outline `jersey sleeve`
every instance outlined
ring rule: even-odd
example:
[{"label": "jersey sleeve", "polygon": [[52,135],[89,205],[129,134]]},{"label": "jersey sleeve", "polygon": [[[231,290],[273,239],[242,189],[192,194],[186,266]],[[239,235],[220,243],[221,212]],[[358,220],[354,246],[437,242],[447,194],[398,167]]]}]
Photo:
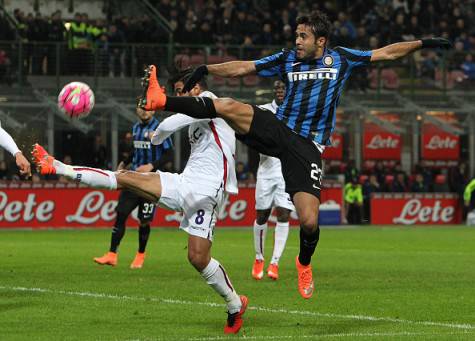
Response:
[{"label": "jersey sleeve", "polygon": [[255,61],[255,65],[258,76],[264,77],[281,76],[281,66],[285,61],[286,57],[286,53],[283,51],[263,58]]},{"label": "jersey sleeve", "polygon": [[372,53],[372,51],[366,51],[347,48],[341,47],[337,47],[339,48],[335,48],[346,60],[351,68],[363,66],[365,66],[369,64],[371,59]]}]

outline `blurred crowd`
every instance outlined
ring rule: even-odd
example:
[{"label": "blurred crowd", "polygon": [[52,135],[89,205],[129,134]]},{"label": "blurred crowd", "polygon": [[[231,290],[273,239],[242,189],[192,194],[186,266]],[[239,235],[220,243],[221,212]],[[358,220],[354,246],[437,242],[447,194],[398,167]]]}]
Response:
[{"label": "blurred crowd", "polygon": [[[474,0],[351,0],[324,1],[244,0],[201,0],[192,2],[184,0],[156,0],[151,1],[162,15],[170,21],[175,44],[205,44],[215,47],[223,54],[229,45],[239,46],[245,49],[242,57],[250,60],[271,52],[258,46],[293,46],[297,17],[313,10],[323,10],[328,14],[333,24],[330,40],[332,46],[340,45],[363,49],[372,49],[394,42],[414,39],[427,36],[443,36],[454,42],[455,48],[450,53],[451,69],[459,72],[453,75],[454,81],[475,80],[475,63],[469,51],[475,50],[475,28],[472,24],[475,18]],[[104,15],[104,19],[91,20],[86,13],[78,13],[64,20],[59,10],[49,17],[15,10],[13,14],[18,24],[18,35],[23,42],[66,42],[69,51],[73,50],[72,61],[92,57],[92,51],[98,51],[99,73],[115,76],[123,76],[129,73],[130,51],[116,44],[131,43],[164,43],[168,41],[168,36],[147,13],[140,16]],[[30,57],[32,74],[55,72],[56,55],[54,49],[32,47],[27,53]],[[441,56],[438,51],[422,51],[414,55],[418,75],[436,78]],[[13,40],[15,36],[4,18],[0,18],[0,40]],[[8,56],[0,54],[0,75],[3,71],[1,65],[7,63]],[[80,69],[72,72],[86,73],[92,70]]]},{"label": "blurred crowd", "polygon": [[[391,164],[386,164],[382,161],[377,161],[373,167],[366,168],[362,173],[355,166],[354,161],[350,160],[341,171],[345,177],[345,204],[348,215],[348,222],[352,224],[359,224],[364,221],[369,221],[370,213],[370,202],[371,194],[383,192],[394,193],[457,193],[462,199],[465,186],[470,182],[469,171],[466,163],[461,163],[453,167],[430,168],[419,164],[415,166],[410,175],[404,171],[399,163]],[[326,171],[331,174],[331,170],[328,167]]]}]

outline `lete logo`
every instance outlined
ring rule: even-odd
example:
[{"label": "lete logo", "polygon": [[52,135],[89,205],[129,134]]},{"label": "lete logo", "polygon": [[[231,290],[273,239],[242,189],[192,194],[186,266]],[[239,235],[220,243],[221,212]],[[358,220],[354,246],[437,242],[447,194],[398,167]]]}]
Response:
[{"label": "lete logo", "polygon": [[433,135],[427,145],[425,147],[432,150],[443,149],[455,149],[457,145],[457,140],[453,139],[448,136],[442,138],[438,135]]},{"label": "lete logo", "polygon": [[423,206],[420,200],[416,199],[411,199],[405,204],[399,217],[393,219],[393,223],[397,224],[401,224],[410,225],[417,223],[436,223],[440,221],[444,223],[448,223],[452,221],[454,217],[455,209],[453,206],[442,207],[440,201],[438,200],[435,201],[433,207],[429,206]]},{"label": "lete logo", "polygon": [[389,148],[393,149],[398,148],[399,144],[399,139],[393,138],[392,136],[388,136],[384,139],[380,134],[373,136],[369,144],[367,144],[367,148],[372,149],[382,149]]},{"label": "lete logo", "polygon": [[113,200],[105,202],[105,198],[103,193],[99,191],[92,191],[83,197],[75,213],[76,214],[66,216],[66,222],[78,222],[82,224],[92,224],[100,219],[106,221],[112,221],[115,217],[115,208],[117,205],[117,201]]}]

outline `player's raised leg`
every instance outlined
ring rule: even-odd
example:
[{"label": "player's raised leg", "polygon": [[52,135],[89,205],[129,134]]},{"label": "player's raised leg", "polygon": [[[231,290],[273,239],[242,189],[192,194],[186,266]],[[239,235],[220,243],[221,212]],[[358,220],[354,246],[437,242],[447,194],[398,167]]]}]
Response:
[{"label": "player's raised leg", "polygon": [[222,297],[223,297],[227,305],[228,312],[228,316],[224,331],[227,334],[237,333],[240,329],[243,323],[242,316],[246,311],[248,300],[246,296],[239,296],[235,290],[224,267],[215,259],[211,257],[210,252],[212,243],[208,239],[192,235],[189,235],[188,244],[188,258],[190,262],[201,275],[208,285]]},{"label": "player's raised leg", "polygon": [[239,102],[230,98],[224,98],[212,99],[207,97],[167,96],[163,91],[158,82],[155,65],[150,65],[145,71],[145,75],[142,84],[144,88],[144,93],[142,98],[141,107],[147,110],[163,110],[178,113],[184,113],[189,116],[200,119],[205,118],[214,118],[218,117],[222,118],[239,134],[245,134],[249,132],[254,113],[253,106]]},{"label": "player's raised leg", "polygon": [[140,173],[132,171],[120,171],[114,172],[106,170],[80,166],[72,166],[64,164],[48,154],[45,149],[38,144],[34,144],[32,152],[32,156],[39,172],[44,175],[51,174],[58,174],[95,188],[102,188],[112,190],[124,188],[136,193],[143,198],[150,201],[157,202],[161,195],[161,183],[159,173]]}]

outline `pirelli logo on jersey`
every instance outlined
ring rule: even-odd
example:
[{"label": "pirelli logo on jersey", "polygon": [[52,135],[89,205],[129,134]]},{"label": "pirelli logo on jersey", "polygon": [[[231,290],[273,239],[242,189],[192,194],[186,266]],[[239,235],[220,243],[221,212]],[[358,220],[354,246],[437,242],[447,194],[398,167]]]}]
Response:
[{"label": "pirelli logo on jersey", "polygon": [[134,141],[134,148],[139,149],[150,149],[151,147],[151,142],[147,141]]},{"label": "pirelli logo on jersey", "polygon": [[334,68],[321,68],[314,70],[310,71],[296,72],[288,72],[288,78],[289,82],[299,81],[306,80],[317,80],[322,79],[337,80],[338,70]]}]

